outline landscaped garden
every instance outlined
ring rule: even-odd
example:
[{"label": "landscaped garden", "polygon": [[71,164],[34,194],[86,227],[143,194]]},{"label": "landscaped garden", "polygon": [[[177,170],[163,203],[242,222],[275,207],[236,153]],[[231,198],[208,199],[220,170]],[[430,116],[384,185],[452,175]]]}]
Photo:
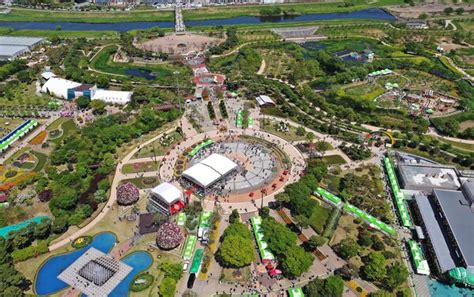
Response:
[{"label": "landscaped garden", "polygon": [[122,170],[123,173],[127,174],[144,172],[153,171],[157,171],[159,167],[159,162],[151,161],[147,162],[140,162],[128,164],[123,165]]}]

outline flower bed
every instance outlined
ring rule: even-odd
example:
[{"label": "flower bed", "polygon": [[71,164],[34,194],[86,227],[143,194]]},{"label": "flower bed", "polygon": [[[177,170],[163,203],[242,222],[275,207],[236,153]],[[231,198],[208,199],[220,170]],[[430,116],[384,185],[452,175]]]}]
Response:
[{"label": "flower bed", "polygon": [[154,280],[154,279],[153,275],[146,273],[141,273],[143,274],[138,274],[132,281],[130,288],[130,291],[135,292],[139,292],[144,290],[151,286]]},{"label": "flower bed", "polygon": [[89,245],[92,241],[93,240],[92,236],[82,236],[77,238],[72,242],[71,246],[75,248],[76,249],[80,249],[85,247]]},{"label": "flower bed", "polygon": [[42,131],[36,135],[29,143],[32,145],[38,145],[43,143],[47,135],[47,133],[46,131]]}]

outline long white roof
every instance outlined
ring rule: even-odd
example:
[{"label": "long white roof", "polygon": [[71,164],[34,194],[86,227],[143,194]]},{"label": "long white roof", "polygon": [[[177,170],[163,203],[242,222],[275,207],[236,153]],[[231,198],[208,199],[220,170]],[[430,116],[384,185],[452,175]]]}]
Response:
[{"label": "long white roof", "polygon": [[95,100],[99,100],[103,101],[107,103],[120,104],[126,104],[131,101],[131,99],[133,92],[123,91],[106,90],[102,89],[97,89],[93,94],[92,98],[90,99]]},{"label": "long white roof", "polygon": [[51,78],[47,80],[45,84],[42,87],[41,91],[45,93],[48,93],[56,97],[60,98],[67,99],[67,95],[68,89],[76,88],[77,87],[81,85],[81,83],[79,83],[72,81],[56,77],[51,77]]},{"label": "long white roof", "polygon": [[233,170],[237,168],[237,164],[232,161],[224,156],[217,154],[213,154],[203,160],[199,163],[191,167],[183,172],[183,176],[191,180],[200,186],[205,188],[217,181],[227,174]]},{"label": "long white roof", "polygon": [[152,193],[160,197],[169,204],[179,199],[182,199],[182,193],[177,187],[172,184],[167,182],[162,183],[151,190]]}]

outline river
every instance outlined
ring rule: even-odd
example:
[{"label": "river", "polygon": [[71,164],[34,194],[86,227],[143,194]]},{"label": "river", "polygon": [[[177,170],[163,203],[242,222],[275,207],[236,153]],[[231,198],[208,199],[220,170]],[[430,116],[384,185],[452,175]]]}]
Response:
[{"label": "river", "polygon": [[[186,27],[201,26],[236,25],[244,25],[268,23],[282,23],[305,22],[325,20],[362,19],[366,19],[392,21],[396,19],[393,15],[379,8],[372,8],[368,9],[349,12],[329,13],[319,13],[285,17],[267,17],[243,16],[221,19],[217,19],[195,20],[185,21]],[[146,29],[154,27],[169,28],[174,28],[174,22],[166,21],[149,21],[131,22],[109,23],[91,23],[69,22],[57,22],[13,21],[9,22],[5,21],[0,21],[0,27],[5,27],[19,30],[23,29],[30,30],[54,30],[58,29],[70,31],[102,31],[106,30],[121,31],[126,31],[140,29]]]}]

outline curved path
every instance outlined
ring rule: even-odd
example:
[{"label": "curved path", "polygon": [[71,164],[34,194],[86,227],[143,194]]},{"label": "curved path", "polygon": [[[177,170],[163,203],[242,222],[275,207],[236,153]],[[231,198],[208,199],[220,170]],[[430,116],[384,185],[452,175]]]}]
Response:
[{"label": "curved path", "polygon": [[[118,185],[120,181],[128,177],[128,175],[122,173],[122,166],[128,162],[137,153],[139,149],[153,142],[161,137],[165,133],[169,134],[173,132],[176,128],[171,128],[146,141],[135,146],[119,163],[116,168],[114,177],[111,185],[109,198],[106,204],[95,218],[85,226],[80,229],[57,242],[49,246],[49,250],[52,251],[57,249],[69,243],[76,238],[84,234],[89,231],[98,223],[105,217],[114,204],[116,200],[116,190]],[[136,177],[136,174],[133,174],[133,177]]]}]

